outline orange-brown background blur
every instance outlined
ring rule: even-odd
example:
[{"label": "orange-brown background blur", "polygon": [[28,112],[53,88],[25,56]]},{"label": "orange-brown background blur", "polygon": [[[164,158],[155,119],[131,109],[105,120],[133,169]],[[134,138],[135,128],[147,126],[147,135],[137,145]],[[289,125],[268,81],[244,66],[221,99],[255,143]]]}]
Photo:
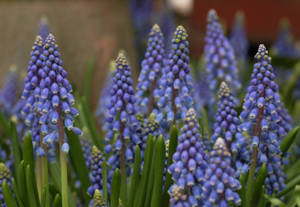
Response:
[{"label": "orange-brown background blur", "polygon": [[[64,64],[68,72],[70,80],[82,91],[84,75],[89,58],[95,55],[96,63],[92,81],[92,95],[91,104],[94,110],[97,103],[100,91],[104,83],[109,60],[116,57],[119,49],[125,49],[136,77],[138,64],[134,47],[133,31],[128,8],[128,2],[124,0],[107,0],[91,1],[87,0],[65,1],[0,1],[0,86],[11,64],[16,64],[19,71],[25,71],[29,60],[29,55],[38,27],[41,16],[47,16],[49,25],[57,40]],[[278,26],[281,17],[286,17],[290,20],[292,30],[295,36],[300,36],[299,16],[300,6],[300,1],[292,0],[251,0],[247,1],[233,0],[194,0],[193,10],[190,14],[184,17],[177,15],[177,20],[186,26],[190,35],[191,56],[196,57],[200,56],[203,49],[203,43],[205,32],[205,24],[207,11],[212,8],[216,9],[221,19],[227,27],[228,31],[231,26],[236,11],[241,10],[245,13],[247,35],[254,44],[262,42],[271,44],[277,36]],[[163,0],[153,0],[158,2]]]}]

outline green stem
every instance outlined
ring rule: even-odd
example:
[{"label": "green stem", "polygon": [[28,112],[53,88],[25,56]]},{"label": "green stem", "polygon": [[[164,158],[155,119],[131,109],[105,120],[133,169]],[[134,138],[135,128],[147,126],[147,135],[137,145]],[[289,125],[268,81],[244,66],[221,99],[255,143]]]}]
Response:
[{"label": "green stem", "polygon": [[42,184],[43,188],[41,189],[46,189],[46,190],[45,205],[46,203],[45,207],[49,207],[50,203],[49,193],[48,178],[48,166],[47,151],[47,147],[45,146],[43,146],[45,152],[45,156],[43,157],[42,158]]},{"label": "green stem", "polygon": [[36,163],[38,167],[37,170],[38,170],[37,175],[37,182],[38,194],[40,201],[42,198],[42,191],[43,187],[42,178],[42,158],[39,156],[37,156],[37,160],[36,162],[38,163]]},{"label": "green stem", "polygon": [[123,135],[124,130],[124,126],[125,125],[121,124],[120,131],[120,138],[122,143],[120,155],[120,159],[121,177],[121,192],[120,196],[122,203],[123,206],[127,206],[127,182],[126,165],[126,144],[125,139]]},{"label": "green stem", "polygon": [[64,128],[63,123],[61,110],[59,110],[58,130],[59,132],[59,146],[60,158],[61,176],[61,185],[62,203],[62,207],[68,207],[68,189],[67,166],[66,155],[62,150],[62,146],[64,142]]}]

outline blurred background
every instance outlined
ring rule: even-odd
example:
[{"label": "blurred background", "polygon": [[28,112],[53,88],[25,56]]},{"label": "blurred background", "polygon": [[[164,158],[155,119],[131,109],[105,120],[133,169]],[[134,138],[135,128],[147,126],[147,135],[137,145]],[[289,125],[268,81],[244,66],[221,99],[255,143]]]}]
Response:
[{"label": "blurred background", "polygon": [[[234,27],[237,15],[244,23],[248,45],[247,49],[249,57],[253,57],[257,49],[259,43],[264,43],[268,48],[272,47],[277,55],[288,56],[298,59],[299,53],[297,39],[300,38],[300,1],[294,0],[251,0],[247,1],[231,0],[106,0],[80,0],[70,1],[66,0],[54,1],[26,1],[0,0],[0,85],[2,85],[11,65],[15,65],[21,77],[26,71],[32,45],[38,30],[41,19],[47,19],[50,30],[56,37],[65,67],[69,74],[70,79],[76,86],[81,94],[85,91],[83,78],[89,73],[91,85],[91,94],[89,99],[92,109],[96,108],[101,89],[104,85],[106,74],[108,73],[110,60],[116,58],[119,49],[125,50],[136,78],[139,70],[139,64],[144,55],[148,33],[153,24],[159,24],[165,36],[167,48],[177,24],[182,24],[187,30],[189,34],[190,48],[192,61],[200,58],[203,50],[206,26],[206,16],[209,9],[214,8],[217,12],[223,25],[226,34],[229,38]],[[280,54],[281,41],[286,41],[284,46],[286,50]],[[279,45],[277,49],[275,44]]]}]

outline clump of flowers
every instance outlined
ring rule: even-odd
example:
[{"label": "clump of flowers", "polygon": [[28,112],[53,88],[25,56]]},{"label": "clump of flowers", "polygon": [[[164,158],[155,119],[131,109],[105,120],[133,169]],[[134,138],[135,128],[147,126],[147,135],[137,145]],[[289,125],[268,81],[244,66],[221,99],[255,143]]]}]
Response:
[{"label": "clump of flowers", "polygon": [[204,206],[228,206],[230,202],[236,205],[241,205],[241,200],[237,191],[242,187],[238,179],[237,179],[235,170],[231,166],[231,155],[227,148],[224,140],[220,136],[216,141],[210,155],[209,163],[204,175],[203,178],[205,180],[202,187],[204,202]]},{"label": "clump of flowers", "polygon": [[16,101],[18,85],[17,83],[18,81],[18,76],[15,65],[12,65],[9,70],[9,72],[6,78],[3,86],[0,92],[0,107],[1,111],[6,117],[10,118],[13,112],[12,110]]},{"label": "clump of flowers", "polygon": [[[105,139],[106,144],[105,149],[105,153],[109,154],[108,164],[111,168],[108,174],[109,179],[112,178],[113,173],[115,169],[120,167],[120,163],[131,163],[133,160],[135,150],[135,146],[141,142],[140,138],[137,135],[137,128],[139,127],[139,123],[136,118],[135,100],[135,93],[131,77],[131,73],[130,68],[124,55],[120,53],[117,59],[115,64],[116,68],[113,74],[111,92],[110,102],[107,108],[106,116],[107,126],[108,131],[107,131]],[[121,169],[121,171],[126,169]]]},{"label": "clump of flowers", "polygon": [[244,15],[242,12],[238,12],[235,17],[234,25],[233,26],[230,36],[230,43],[234,51],[235,55],[236,58],[241,61],[245,61],[247,58],[248,53],[248,49],[249,45],[245,30],[244,19]]},{"label": "clump of flowers", "polygon": [[4,199],[2,188],[4,182],[6,182],[12,189],[12,185],[11,174],[9,170],[4,163],[0,163],[0,205],[4,207],[6,207],[7,206]]},{"label": "clump of flowers", "polygon": [[147,48],[144,59],[141,64],[141,71],[138,80],[136,95],[137,101],[136,103],[140,113],[145,115],[150,114],[155,106],[154,97],[154,91],[157,86],[158,80],[162,74],[163,63],[165,54],[164,50],[163,35],[161,32],[160,28],[156,23],[152,28],[149,35]]},{"label": "clump of flowers", "polygon": [[188,48],[189,44],[187,38],[188,36],[186,31],[183,26],[178,26],[174,34],[174,38],[172,40],[172,49],[168,57],[168,61],[161,78],[159,82],[159,90],[155,93],[155,97],[158,102],[157,104],[159,109],[159,112],[156,119],[160,122],[164,119],[165,113],[167,116],[167,123],[175,122],[174,123],[182,121],[184,117],[186,112],[189,108],[193,106],[192,91],[193,86],[192,83],[192,79],[190,75],[189,61],[189,50]]},{"label": "clump of flowers", "polygon": [[171,206],[185,206],[184,203],[188,204],[188,206],[201,206],[203,201],[201,198],[202,191],[201,186],[203,184],[204,172],[207,166],[208,155],[205,151],[205,148],[202,142],[201,137],[199,130],[199,125],[196,116],[196,111],[192,108],[188,110],[184,119],[184,124],[181,130],[181,134],[178,140],[178,145],[176,151],[173,155],[173,162],[169,168],[169,172],[172,176],[174,183],[169,190],[169,193],[171,197]]},{"label": "clump of flowers", "polygon": [[[95,146],[93,146],[92,149],[92,155],[91,162],[89,163],[91,171],[90,178],[92,184],[91,185],[88,189],[88,191],[89,195],[94,196],[95,196],[95,194],[98,189],[102,189],[102,174],[103,156],[99,149]],[[94,202],[95,204],[95,200],[92,199],[90,203],[90,204],[92,207]]]},{"label": "clump of flowers", "polygon": [[[281,139],[287,134],[284,126],[279,123],[283,120],[280,114],[282,109],[280,98],[278,91],[278,86],[275,81],[275,75],[271,63],[271,59],[269,56],[265,46],[261,44],[255,57],[256,62],[254,65],[254,69],[251,76],[251,80],[244,99],[243,110],[240,116],[243,122],[241,126],[244,131],[248,133],[252,140],[253,145],[252,149],[252,163],[257,161],[257,169],[259,169],[265,162],[267,166],[267,177],[265,183],[267,193],[272,194],[280,191],[285,188],[284,180],[285,176],[282,167],[281,151],[279,145]],[[257,145],[257,151],[255,148]]]},{"label": "clump of flowers", "polygon": [[215,92],[219,87],[222,81],[230,83],[230,87],[235,93],[241,86],[238,76],[238,70],[235,57],[234,52],[228,40],[225,36],[221,24],[219,23],[219,19],[215,10],[209,10],[207,18],[207,27],[205,41],[205,49],[204,47],[206,65],[206,69],[208,73],[207,79],[208,79],[211,90]]},{"label": "clump of flowers", "polygon": [[248,145],[247,140],[243,135],[239,127],[240,125],[240,121],[238,117],[238,114],[235,109],[236,105],[233,97],[229,88],[225,82],[222,82],[218,93],[219,98],[217,112],[215,118],[214,128],[214,132],[211,138],[214,143],[220,137],[224,137],[227,148],[229,149],[232,155],[232,161],[236,166],[237,169],[242,172],[246,172],[248,167],[247,165],[249,161],[249,156],[247,146]]}]

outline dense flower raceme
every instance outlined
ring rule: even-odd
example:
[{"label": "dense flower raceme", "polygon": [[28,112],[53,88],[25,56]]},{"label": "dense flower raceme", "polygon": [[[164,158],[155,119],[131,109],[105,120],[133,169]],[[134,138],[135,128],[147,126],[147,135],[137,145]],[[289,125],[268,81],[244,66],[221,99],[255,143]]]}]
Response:
[{"label": "dense flower raceme", "polygon": [[152,28],[149,35],[147,48],[144,59],[141,64],[141,71],[138,79],[137,90],[136,89],[137,106],[140,113],[146,114],[150,114],[155,106],[154,97],[153,92],[157,85],[158,80],[161,76],[162,72],[164,58],[165,54],[164,50],[163,35],[160,30],[159,26],[155,24]]},{"label": "dense flower raceme", "polygon": [[[88,189],[88,193],[92,196],[94,196],[95,191],[101,189],[102,189],[102,172],[103,156],[99,149],[95,146],[93,146],[92,149],[92,156],[91,160],[89,164],[90,165],[89,167],[91,170],[90,178],[91,182],[91,186]],[[92,207],[94,200],[91,200],[90,204]]]},{"label": "dense flower raceme", "polygon": [[83,154],[84,157],[86,162],[86,166],[90,169],[91,165],[90,164],[92,157],[92,142],[89,138],[89,134],[87,128],[83,128],[83,134],[80,138],[80,142]]},{"label": "dense flower raceme", "polygon": [[205,49],[204,47],[206,65],[206,69],[208,73],[207,79],[208,79],[210,87],[215,93],[222,81],[229,83],[231,89],[235,92],[240,89],[241,85],[239,81],[238,72],[234,51],[231,46],[228,40],[224,35],[223,30],[215,10],[210,10],[207,17],[207,27],[205,41]]},{"label": "dense flower raceme", "polygon": [[229,206],[229,203],[233,203],[240,206],[241,200],[237,191],[241,188],[241,184],[236,176],[236,172],[231,166],[231,155],[226,146],[224,139],[219,137],[216,141],[214,145],[213,149],[210,154],[209,164],[206,170],[205,169],[205,174],[203,178],[205,180],[202,188],[203,192],[204,204],[203,206],[208,207],[217,206],[224,207]]},{"label": "dense flower raceme", "polygon": [[136,118],[136,112],[135,105],[136,99],[132,81],[130,68],[124,55],[121,52],[116,60],[116,68],[113,74],[113,82],[110,93],[110,102],[107,108],[106,114],[107,130],[105,141],[106,145],[104,151],[109,155],[108,162],[110,169],[108,173],[108,177],[111,182],[112,175],[115,169],[120,167],[120,152],[122,144],[122,139],[124,138],[126,145],[126,154],[127,164],[132,163],[134,157],[135,147],[136,145],[141,143],[140,139],[137,135],[137,130],[140,126]]},{"label": "dense flower raceme", "polygon": [[2,207],[6,207],[7,206],[4,200],[3,192],[2,190],[2,186],[5,180],[7,184],[11,187],[12,187],[11,174],[9,170],[4,163],[0,163],[0,204]]},{"label": "dense flower raceme", "polygon": [[18,76],[15,65],[12,65],[9,70],[9,72],[6,78],[3,86],[0,92],[0,107],[1,111],[6,117],[10,118],[10,117],[12,114],[12,110],[16,101],[18,86]]},{"label": "dense flower raceme", "polygon": [[172,176],[174,183],[169,190],[169,193],[171,197],[171,206],[201,206],[203,202],[201,198],[201,194],[202,192],[201,187],[203,183],[204,171],[207,167],[208,153],[205,152],[205,148],[200,135],[199,126],[196,116],[196,111],[192,108],[188,110],[184,119],[184,124],[181,130],[181,134],[178,140],[178,145],[176,151],[173,155],[173,162],[169,168],[169,172]]},{"label": "dense flower raceme", "polygon": [[232,163],[235,164],[239,172],[246,172],[248,167],[247,165],[249,161],[249,155],[247,147],[248,146],[247,139],[243,135],[240,129],[240,121],[238,117],[238,114],[235,109],[236,105],[233,97],[229,88],[225,82],[222,82],[218,93],[219,98],[217,112],[215,118],[214,128],[214,132],[211,138],[214,143],[219,137],[224,137],[227,147],[230,151],[232,155]]},{"label": "dense flower raceme", "polygon": [[275,54],[280,56],[291,57],[295,57],[295,58],[300,56],[300,52],[298,49],[297,51],[296,45],[293,39],[289,25],[288,21],[282,21],[280,24],[279,33],[275,42],[274,45]]},{"label": "dense flower raceme", "polygon": [[40,133],[39,126],[39,114],[36,110],[39,99],[40,93],[40,83],[41,75],[43,72],[43,68],[42,70],[43,64],[42,56],[43,50],[43,41],[41,36],[37,36],[33,46],[30,54],[31,58],[29,64],[27,68],[27,75],[24,81],[24,87],[21,98],[25,101],[25,103],[22,108],[21,113],[22,117],[24,117],[25,123],[30,129],[31,136],[32,136],[33,145],[37,153],[42,157],[45,153],[41,147]]},{"label": "dense flower raceme", "polygon": [[248,48],[249,46],[244,25],[244,14],[240,12],[238,12],[235,17],[235,19],[233,27],[230,36],[230,40],[229,38],[232,48],[234,49],[235,57],[238,59],[236,60],[244,61],[246,60],[248,53]]},{"label": "dense flower raceme", "polygon": [[282,161],[280,147],[279,148],[280,141],[287,133],[284,127],[281,123],[283,120],[281,113],[282,107],[279,94],[278,93],[278,86],[275,82],[275,75],[271,63],[271,59],[268,55],[268,51],[266,50],[265,46],[261,44],[255,57],[257,63],[254,64],[254,69],[251,76],[251,80],[244,99],[243,110],[240,115],[242,122],[241,126],[244,131],[248,133],[252,140],[252,145],[258,145],[258,151],[257,170],[263,163],[267,163],[266,191],[270,194],[281,191],[285,187],[284,180],[285,176],[282,167]]},{"label": "dense flower raceme", "polygon": [[163,122],[165,119],[165,113],[167,116],[167,123],[171,124],[169,123],[176,121],[181,122],[184,117],[186,112],[189,108],[193,106],[192,91],[193,87],[192,80],[190,73],[189,62],[190,64],[189,55],[189,50],[188,48],[189,44],[187,38],[188,36],[186,30],[182,26],[178,26],[174,34],[174,38],[172,40],[172,49],[168,57],[168,61],[161,78],[159,81],[159,88],[155,90],[154,95],[158,103],[157,103],[159,110],[157,117],[158,122]]},{"label": "dense flower raceme", "polygon": [[115,68],[115,66],[114,61],[111,61],[109,65],[109,70],[107,75],[106,78],[105,84],[101,91],[100,97],[99,98],[98,105],[96,113],[98,120],[102,127],[104,131],[107,130],[106,121],[105,119],[107,107],[109,105],[110,101],[110,92],[112,85],[112,74]]},{"label": "dense flower raceme", "polygon": [[93,205],[90,207],[105,207],[107,206],[101,193],[98,189],[96,189],[94,194],[93,201]]}]

